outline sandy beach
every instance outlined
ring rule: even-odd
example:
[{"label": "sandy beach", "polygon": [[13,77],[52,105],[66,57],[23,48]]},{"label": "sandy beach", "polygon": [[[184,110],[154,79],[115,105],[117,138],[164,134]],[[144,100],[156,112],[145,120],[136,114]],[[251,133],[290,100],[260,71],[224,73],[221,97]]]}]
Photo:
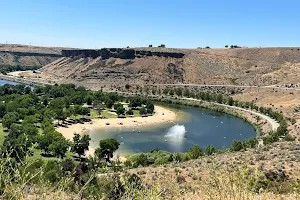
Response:
[{"label": "sandy beach", "polygon": [[[126,118],[122,119],[122,118],[99,119],[92,119],[92,123],[78,124],[74,124],[69,126],[68,128],[62,127],[57,128],[56,130],[61,133],[66,138],[70,140],[72,140],[75,132],[79,134],[86,134],[90,131],[89,130],[105,128],[105,129],[110,128],[117,128],[121,127],[128,128],[132,128],[140,126],[145,126],[154,124],[158,124],[170,122],[175,122],[177,117],[176,113],[170,110],[160,106],[155,106],[155,113],[153,116],[145,117],[138,117]],[[94,150],[94,149],[90,148],[90,150],[85,154],[89,155],[93,154]]]}]

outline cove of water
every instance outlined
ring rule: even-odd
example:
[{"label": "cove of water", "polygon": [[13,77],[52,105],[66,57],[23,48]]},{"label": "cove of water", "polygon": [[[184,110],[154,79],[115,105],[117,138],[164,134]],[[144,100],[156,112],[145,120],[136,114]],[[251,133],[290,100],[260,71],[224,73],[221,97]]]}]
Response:
[{"label": "cove of water", "polygon": [[117,153],[149,152],[153,147],[172,152],[184,152],[189,150],[193,145],[197,144],[204,148],[208,145],[212,145],[219,149],[224,149],[230,147],[234,139],[241,140],[245,140],[256,136],[255,130],[250,123],[247,122],[242,119],[229,115],[216,112],[205,109],[190,107],[179,106],[179,108],[176,108],[179,115],[183,115],[180,120],[175,123],[177,124],[172,123],[147,127],[142,127],[132,128],[124,128],[100,130],[95,130],[89,133],[92,139],[91,146],[95,148],[99,147],[99,140],[106,138],[116,138],[121,144]]}]

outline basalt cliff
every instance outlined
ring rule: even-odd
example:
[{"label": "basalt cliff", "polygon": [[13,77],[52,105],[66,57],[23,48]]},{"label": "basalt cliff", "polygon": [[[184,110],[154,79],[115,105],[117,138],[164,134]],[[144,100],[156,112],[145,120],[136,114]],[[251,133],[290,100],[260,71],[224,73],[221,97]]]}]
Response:
[{"label": "basalt cliff", "polygon": [[141,48],[123,48],[105,48],[98,50],[79,49],[73,50],[62,50],[63,57],[51,63],[43,68],[43,73],[52,78],[66,80],[73,82],[80,82],[86,85],[103,85],[101,86],[116,84],[116,85],[133,84],[178,83],[183,83],[185,71],[183,67],[183,63],[185,54],[181,51],[171,50],[160,48],[145,49]]},{"label": "basalt cliff", "polygon": [[182,49],[160,48],[151,47],[153,48],[107,48],[96,50],[81,49],[65,50],[61,52],[62,57],[57,59],[43,68],[43,72],[48,79],[65,82],[75,82],[96,89],[101,87],[130,84],[191,84],[189,83],[207,85],[211,84],[218,85],[254,85],[258,86],[277,85],[287,85],[294,86],[298,84],[300,73],[300,52],[299,48],[248,48],[226,49]]}]

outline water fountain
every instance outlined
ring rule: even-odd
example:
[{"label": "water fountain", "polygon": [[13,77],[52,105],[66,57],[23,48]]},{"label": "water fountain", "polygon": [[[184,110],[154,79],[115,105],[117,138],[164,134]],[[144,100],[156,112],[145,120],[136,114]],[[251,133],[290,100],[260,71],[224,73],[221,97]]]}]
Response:
[{"label": "water fountain", "polygon": [[166,137],[176,138],[179,139],[183,139],[185,138],[185,134],[186,132],[185,127],[184,125],[180,125],[176,124],[177,125],[172,126],[169,130],[165,136]]}]

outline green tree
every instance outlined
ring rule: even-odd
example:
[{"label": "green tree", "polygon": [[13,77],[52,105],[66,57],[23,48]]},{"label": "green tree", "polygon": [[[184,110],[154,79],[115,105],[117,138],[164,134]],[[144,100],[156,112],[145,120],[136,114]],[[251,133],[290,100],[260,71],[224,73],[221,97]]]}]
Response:
[{"label": "green tree", "polygon": [[180,97],[182,96],[182,89],[180,88],[176,88],[175,90],[175,94]]},{"label": "green tree", "polygon": [[106,100],[105,104],[107,108],[112,108],[112,107],[114,103],[111,99],[107,99],[109,100]]},{"label": "green tree", "polygon": [[169,90],[169,95],[172,96],[174,95],[174,90],[172,89]]},{"label": "green tree", "polygon": [[140,115],[144,115],[147,114],[147,111],[145,107],[141,107],[139,111]]},{"label": "green tree", "polygon": [[146,105],[147,113],[151,113],[151,115],[154,111],[154,104],[150,102],[147,102]]},{"label": "green tree", "polygon": [[148,166],[149,164],[148,160],[147,155],[146,155],[142,153],[143,154],[141,154],[138,156],[137,157],[135,160],[134,165],[134,167],[143,166]]},{"label": "green tree", "polygon": [[66,158],[68,159],[64,159],[61,164],[62,166],[62,170],[65,172],[72,172],[74,170],[75,166],[74,161],[70,158]]},{"label": "green tree", "polygon": [[24,134],[20,134],[17,139],[13,138],[7,137],[4,142],[3,145],[2,154],[3,152],[2,156],[6,155],[12,158],[14,158],[18,161],[20,161],[24,160],[25,157],[30,154],[30,150],[29,150],[32,145],[32,140],[26,135]]},{"label": "green tree", "polygon": [[60,138],[60,139],[53,142],[52,143],[49,147],[49,150],[53,152],[55,156],[63,158],[65,157],[65,154],[68,150],[70,146],[70,141],[67,140],[63,137]]},{"label": "green tree", "polygon": [[163,94],[166,95],[169,93],[169,89],[168,88],[164,88],[166,89],[163,89]]},{"label": "green tree", "polygon": [[31,89],[29,86],[26,86],[24,90],[24,93],[27,94],[31,93],[32,90]]},{"label": "green tree", "polygon": [[216,98],[216,100],[218,103],[222,103],[223,101],[223,95],[219,93]]},{"label": "green tree", "polygon": [[89,143],[91,139],[89,135],[85,135],[81,136],[78,134],[76,134],[73,138],[73,143],[72,150],[73,152],[78,154],[79,156],[84,155],[85,151],[89,149]]},{"label": "green tree", "polygon": [[183,94],[183,96],[188,97],[190,97],[190,93],[189,89],[185,88],[187,89],[184,89]]},{"label": "green tree", "polygon": [[231,106],[234,104],[234,101],[232,97],[229,97],[228,100],[227,104]]},{"label": "green tree", "polygon": [[246,148],[254,148],[258,145],[258,141],[257,138],[251,138],[245,141],[243,141],[243,146]]},{"label": "green tree", "polygon": [[94,101],[93,105],[94,109],[96,109],[99,116],[101,116],[102,111],[104,107],[101,101],[97,100],[95,101]]},{"label": "green tree", "polygon": [[97,148],[95,152],[96,156],[101,160],[101,159],[105,159],[108,162],[110,162],[110,159],[113,158],[113,153],[118,149],[120,144],[116,139],[111,138],[107,139],[101,140],[99,144],[100,148]]},{"label": "green tree", "polygon": [[133,109],[129,109],[126,113],[128,115],[133,115],[134,114],[132,110]]},{"label": "green tree", "polygon": [[4,118],[3,117],[6,113],[5,103],[4,105],[4,103],[0,103],[0,118]]},{"label": "green tree", "polygon": [[43,100],[43,104],[44,106],[48,106],[48,102],[49,104],[48,99],[49,98],[44,98]]},{"label": "green tree", "polygon": [[189,149],[188,153],[190,158],[192,159],[196,159],[203,155],[203,153],[202,149],[199,145],[195,145]]},{"label": "green tree", "polygon": [[88,105],[92,105],[93,99],[91,95],[88,95],[85,99],[85,100],[87,104]]},{"label": "green tree", "polygon": [[36,126],[34,124],[28,123],[23,123],[22,122],[21,127],[22,132],[28,135],[30,135],[34,136],[38,134],[38,130]]},{"label": "green tree", "polygon": [[2,122],[3,127],[7,128],[9,129],[14,122],[15,124],[18,120],[18,113],[14,112],[8,112],[10,113],[6,113],[3,117]]},{"label": "green tree", "polygon": [[208,145],[205,150],[205,154],[207,155],[211,155],[216,152],[216,150],[212,145]]},{"label": "green tree", "polygon": [[243,149],[243,145],[241,141],[235,140],[232,142],[232,145],[231,150],[234,151],[239,151]]},{"label": "green tree", "polygon": [[125,110],[123,106],[119,106],[116,111],[117,115],[124,115],[125,114]]}]

